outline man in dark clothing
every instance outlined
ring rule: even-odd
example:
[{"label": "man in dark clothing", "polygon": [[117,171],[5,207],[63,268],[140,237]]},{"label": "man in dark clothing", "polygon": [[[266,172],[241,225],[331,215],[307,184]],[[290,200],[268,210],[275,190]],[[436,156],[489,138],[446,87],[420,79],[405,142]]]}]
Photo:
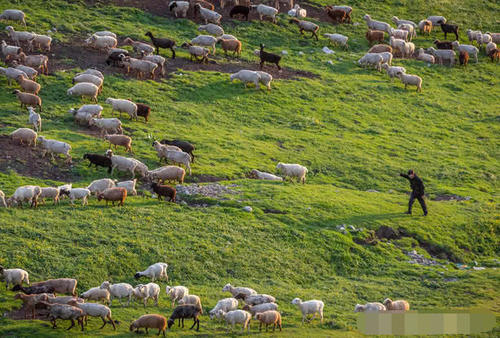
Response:
[{"label": "man in dark clothing", "polygon": [[409,170],[407,175],[402,173],[399,175],[409,180],[412,191],[410,195],[409,203],[408,208],[407,214],[411,215],[412,211],[412,206],[416,198],[419,202],[426,217],[427,215],[427,209],[426,204],[424,198],[424,185],[421,179],[415,174],[413,170]]}]

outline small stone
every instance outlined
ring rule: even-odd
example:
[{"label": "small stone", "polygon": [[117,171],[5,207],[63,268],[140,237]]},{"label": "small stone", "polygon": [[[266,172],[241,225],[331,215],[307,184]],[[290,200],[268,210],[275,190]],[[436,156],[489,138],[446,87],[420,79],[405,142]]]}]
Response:
[{"label": "small stone", "polygon": [[253,211],[252,207],[248,206],[245,206],[244,208],[243,206],[243,210],[247,212],[252,212]]},{"label": "small stone", "polygon": [[181,201],[180,204],[184,206],[187,206],[187,202],[185,201]]},{"label": "small stone", "polygon": [[299,56],[303,56],[305,54],[301,51],[299,51],[298,54]]},{"label": "small stone", "polygon": [[356,229],[353,225],[349,225],[349,229],[353,231],[356,231]]},{"label": "small stone", "polygon": [[288,52],[285,50],[284,49],[281,53],[283,54],[281,55],[288,55]]},{"label": "small stone", "polygon": [[330,65],[333,65],[333,62],[330,60],[326,62]]}]

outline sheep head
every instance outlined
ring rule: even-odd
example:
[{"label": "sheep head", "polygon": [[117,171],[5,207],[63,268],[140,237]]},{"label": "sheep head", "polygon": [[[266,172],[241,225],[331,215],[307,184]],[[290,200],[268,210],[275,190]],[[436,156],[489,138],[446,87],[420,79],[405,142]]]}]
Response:
[{"label": "sheep head", "polygon": [[356,304],[354,311],[355,313],[359,312],[363,312],[364,308],[364,306],[360,304]]}]

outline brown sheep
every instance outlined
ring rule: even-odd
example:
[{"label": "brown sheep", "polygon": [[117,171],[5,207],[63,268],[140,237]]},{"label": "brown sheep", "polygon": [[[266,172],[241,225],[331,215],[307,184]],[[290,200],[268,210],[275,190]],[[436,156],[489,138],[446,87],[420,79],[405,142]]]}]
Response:
[{"label": "brown sheep", "polygon": [[379,44],[372,46],[368,51],[368,53],[380,53],[387,52],[391,53],[393,52],[393,48],[389,45],[385,44]]},{"label": "brown sheep", "polygon": [[492,62],[498,62],[500,59],[500,49],[498,48],[496,48],[489,51],[488,55],[491,59]]},{"label": "brown sheep", "polygon": [[116,150],[117,146],[121,146],[125,147],[126,151],[132,152],[132,150],[131,146],[132,140],[129,136],[118,134],[110,134],[112,135],[108,135],[104,136],[105,141],[106,140],[110,142],[110,148],[112,143],[115,147]]},{"label": "brown sheep", "polygon": [[18,98],[21,104],[21,108],[30,106],[35,107],[39,107],[39,110],[41,113],[42,109],[42,102],[41,98],[36,95],[28,93],[24,93],[18,90],[14,90],[13,92]]},{"label": "brown sheep", "polygon": [[433,40],[435,41],[433,42],[437,49],[444,49],[453,50],[452,42],[448,41]]},{"label": "brown sheep", "polygon": [[426,33],[428,35],[430,35],[433,26],[431,21],[429,20],[425,20],[420,27],[421,27],[420,31],[420,34],[424,35],[422,34]]},{"label": "brown sheep", "polygon": [[163,316],[156,314],[149,314],[139,317],[138,319],[131,323],[130,327],[130,331],[137,330],[140,328],[145,328],[148,335],[148,328],[159,329],[158,334],[159,336],[162,331],[165,338],[165,334],[167,323],[167,319]]},{"label": "brown sheep", "polygon": [[29,55],[27,56],[23,53],[19,53],[18,57],[25,66],[27,66],[32,67],[36,69],[40,69],[40,73],[48,74],[48,57],[44,55]]},{"label": "brown sheep", "polygon": [[41,86],[37,83],[34,81],[30,80],[23,75],[21,73],[16,79],[16,80],[21,87],[24,91],[24,92],[32,94],[37,95],[40,90]]},{"label": "brown sheep", "polygon": [[106,200],[106,205],[108,205],[108,201],[112,201],[113,207],[115,201],[119,201],[118,205],[122,207],[127,196],[127,191],[125,188],[117,187],[112,187],[114,188],[109,188],[107,189],[103,192],[98,194],[97,197],[98,201],[101,201],[102,199]]},{"label": "brown sheep", "polygon": [[371,44],[376,41],[383,43],[384,39],[384,31],[376,30],[368,30],[365,35],[366,38],[369,42]]},{"label": "brown sheep", "polygon": [[331,9],[333,8],[326,7],[325,10],[327,15],[332,19],[334,23],[342,23],[346,21],[350,21],[350,15],[348,18],[348,14],[345,11],[341,10]]},{"label": "brown sheep", "polygon": [[28,294],[37,293],[47,293],[48,290],[51,293],[58,294],[71,294],[75,297],[77,295],[76,291],[77,281],[76,279],[68,278],[60,278],[58,279],[51,279],[44,281],[33,283],[30,287],[22,288],[18,286],[13,288],[12,291],[21,291]]},{"label": "brown sheep", "polygon": [[226,56],[227,56],[227,52],[228,50],[233,52],[233,56],[234,58],[237,54],[239,58],[241,55],[242,44],[239,40],[227,39],[219,39],[217,43],[219,44],[220,42],[222,49],[223,49]]},{"label": "brown sheep", "polygon": [[71,320],[71,326],[66,330],[68,330],[75,326],[75,318],[81,326],[82,331],[84,330],[83,325],[83,317],[85,316],[84,311],[74,306],[63,304],[52,304],[45,302],[40,303],[47,306],[49,310],[48,318],[49,318],[53,325],[52,327],[53,329],[57,327],[56,323],[56,319]]},{"label": "brown sheep", "polygon": [[176,189],[172,187],[165,185],[160,185],[155,182],[154,181],[151,185],[152,190],[157,194],[159,200],[161,200],[161,197],[169,198],[169,201],[174,202],[175,202],[176,194]]},{"label": "brown sheep", "polygon": [[400,300],[392,301],[392,300],[388,298],[386,299],[385,299],[383,303],[388,311],[392,310],[395,311],[407,311],[411,308],[410,307],[409,303],[405,300]]},{"label": "brown sheep", "polygon": [[469,56],[468,52],[464,51],[460,51],[459,58],[460,65],[463,65],[465,68],[467,65],[469,60]]},{"label": "brown sheep", "polygon": [[268,325],[272,324],[273,326],[273,333],[275,330],[277,324],[281,332],[282,331],[282,327],[281,316],[279,312],[274,310],[271,310],[260,313],[257,313],[255,316],[256,319],[260,321],[259,328],[260,332],[262,328],[262,324],[265,324],[266,328],[266,333],[268,329]]}]

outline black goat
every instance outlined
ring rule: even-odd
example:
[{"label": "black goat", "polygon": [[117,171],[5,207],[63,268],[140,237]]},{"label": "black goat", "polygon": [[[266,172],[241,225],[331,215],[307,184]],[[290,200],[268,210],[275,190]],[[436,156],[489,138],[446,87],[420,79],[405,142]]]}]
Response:
[{"label": "black goat", "polygon": [[198,318],[201,314],[202,309],[197,306],[193,305],[180,305],[175,308],[172,314],[168,320],[168,328],[170,329],[174,323],[176,319],[182,320],[182,328],[184,328],[184,319],[194,318],[194,322],[191,328],[192,330],[196,324],[197,326],[196,331],[199,331],[199,322],[200,322]]},{"label": "black goat", "polygon": [[444,49],[451,50],[453,49],[452,42],[448,41],[443,41],[435,40],[433,43],[435,44],[437,49]]},{"label": "black goat", "polygon": [[232,8],[230,12],[230,17],[232,18],[237,15],[239,15],[245,17],[246,21],[248,21],[249,11],[250,13],[250,8],[246,6],[242,6],[238,5]]},{"label": "black goat", "polygon": [[176,43],[175,41],[167,38],[155,38],[151,32],[147,32],[145,35],[149,37],[156,48],[156,53],[158,56],[159,52],[159,48],[171,49],[172,53],[172,59],[175,59],[175,52],[174,48]]},{"label": "black goat", "polygon": [[53,294],[55,291],[54,287],[45,285],[37,285],[25,287],[23,287],[19,285],[15,285],[12,289],[12,291],[20,291],[24,293],[29,295],[32,294],[37,294],[46,293]]},{"label": "black goat", "polygon": [[151,185],[152,190],[157,194],[159,200],[161,200],[162,195],[166,200],[167,196],[171,202],[175,202],[176,193],[176,189],[172,187],[165,185],[160,185],[154,182]]},{"label": "black goat", "polygon": [[441,21],[437,22],[440,23],[442,31],[443,31],[445,39],[447,38],[447,33],[454,33],[456,37],[456,40],[459,40],[458,32],[459,28],[458,25],[448,24],[444,23]]},{"label": "black goat", "polygon": [[120,66],[122,57],[119,55],[123,54],[126,56],[130,56],[128,52],[119,51],[115,51],[108,55],[108,57],[106,61],[106,64],[109,65],[113,64],[115,66]]},{"label": "black goat", "polygon": [[98,166],[107,167],[108,169],[108,173],[111,173],[111,169],[112,165],[111,159],[105,156],[97,154],[90,154],[86,153],[88,154],[84,154],[83,159],[88,159],[90,163],[89,162],[89,166],[90,168],[93,163],[97,169]]},{"label": "black goat", "polygon": [[260,44],[260,69],[262,70],[264,63],[264,62],[273,63],[277,66],[278,70],[282,71],[281,70],[281,68],[279,65],[280,59],[281,61],[281,56],[276,54],[265,52],[264,49],[265,46],[262,44]]},{"label": "black goat", "polygon": [[193,151],[195,150],[195,146],[190,143],[186,141],[178,140],[171,140],[165,139],[160,141],[161,144],[163,144],[175,146],[179,147],[182,151],[187,153],[191,156],[192,160],[193,164],[194,162],[195,155],[194,157]]}]

